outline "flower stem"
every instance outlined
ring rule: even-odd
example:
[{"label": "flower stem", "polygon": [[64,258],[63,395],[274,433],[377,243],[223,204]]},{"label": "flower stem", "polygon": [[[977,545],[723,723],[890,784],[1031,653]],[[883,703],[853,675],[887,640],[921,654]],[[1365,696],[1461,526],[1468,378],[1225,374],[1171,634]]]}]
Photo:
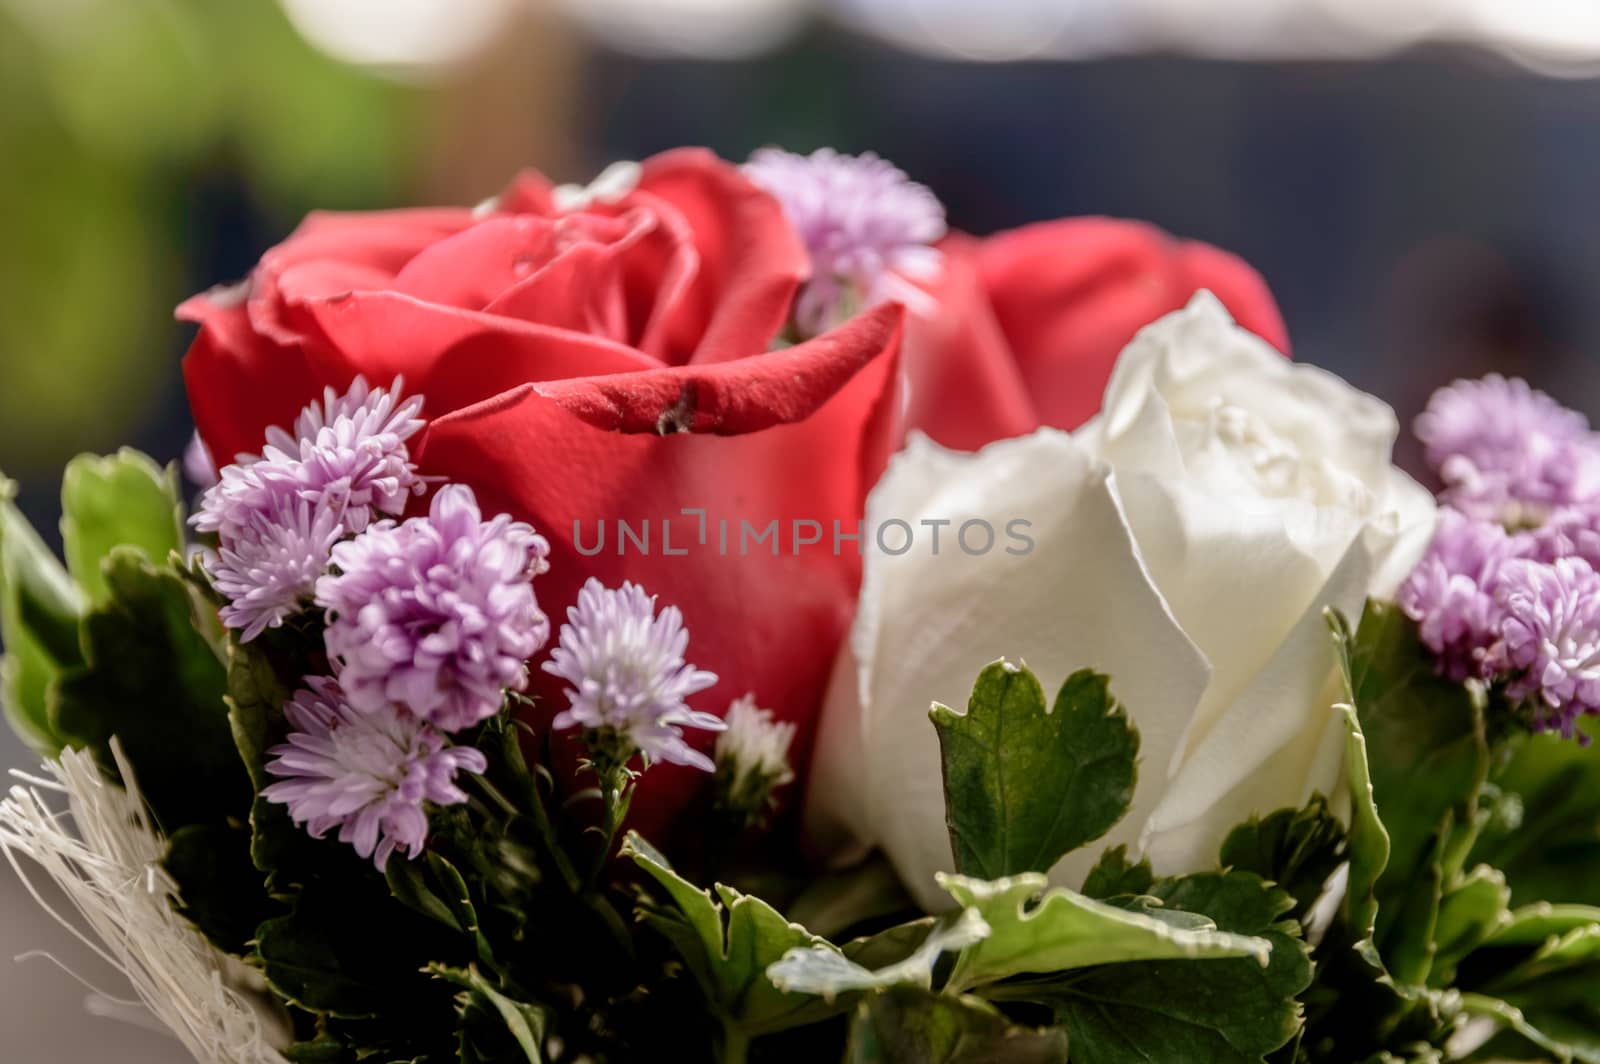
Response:
[{"label": "flower stem", "polygon": [[626,817],[632,794],[631,775],[623,763],[596,768],[600,778],[600,794],[603,808],[600,832],[602,839],[600,847],[584,881],[588,892],[594,891],[609,859],[617,833]]},{"label": "flower stem", "polygon": [[746,1064],[750,1041],[749,1037],[733,1023],[724,1021],[721,1051],[718,1059],[721,1064]]}]

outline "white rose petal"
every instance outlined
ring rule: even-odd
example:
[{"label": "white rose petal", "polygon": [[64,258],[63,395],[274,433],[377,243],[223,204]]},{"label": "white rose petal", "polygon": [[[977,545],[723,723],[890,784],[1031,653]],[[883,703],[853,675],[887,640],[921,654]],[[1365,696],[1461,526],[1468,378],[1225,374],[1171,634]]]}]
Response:
[{"label": "white rose petal", "polygon": [[[869,547],[858,618],[827,698],[808,805],[808,821],[820,842],[844,857],[876,844],[887,853],[920,902],[933,909],[949,904],[932,885],[932,872],[951,869],[936,732],[926,716],[931,700],[963,706],[979,669],[999,656],[1027,662],[1049,691],[1079,667],[1105,672],[1141,734],[1140,777],[1129,814],[1105,839],[1063,859],[1050,878],[1074,888],[1105,846],[1130,842],[1166,874],[1214,866],[1224,833],[1250,815],[1303,804],[1314,791],[1336,797],[1341,779],[1340,685],[1324,609],[1358,615],[1368,594],[1389,595],[1425,550],[1435,520],[1433,499],[1389,461],[1398,426],[1391,408],[1323,371],[1290,362],[1231,321],[1216,299],[1202,292],[1185,309],[1148,326],[1120,356],[1101,415],[1071,437],[1047,430],[964,456],[915,439],[868,499],[868,529],[896,517],[916,527],[923,518],[951,520],[938,557],[924,531],[900,557]],[[1036,547],[1026,556],[961,554],[949,535],[964,520],[981,515],[1001,530],[1009,519],[1029,519]]]},{"label": "white rose petal", "polygon": [[[842,853],[845,838],[882,846],[919,902],[929,909],[950,907],[950,899],[934,883],[934,873],[954,868],[945,820],[938,738],[927,714],[933,701],[964,707],[979,670],[1001,655],[1031,665],[1049,690],[1081,667],[1111,674],[1117,696],[1139,712],[1144,766],[1165,766],[1206,685],[1209,671],[1198,651],[1173,620],[1140,563],[1106,469],[1066,434],[1048,431],[991,445],[973,456],[945,450],[920,435],[897,457],[867,503],[867,529],[898,518],[918,531],[910,551],[897,557],[869,547],[859,613],[845,666],[836,670],[815,761],[807,818],[820,840]],[[1136,844],[1140,826],[1163,793],[1164,770],[1145,770],[1139,778],[1131,814],[1106,840]],[[982,555],[966,555],[955,540],[961,523],[984,518],[996,530],[996,547]],[[1051,877],[1077,887],[1095,857],[1086,849],[1065,859]],[[1036,546],[1025,555],[1006,554],[1006,523],[1026,519]],[[947,520],[935,557],[924,519]],[[903,537],[890,531],[889,546],[898,548]],[[976,528],[968,538],[975,549],[981,541]]]}]

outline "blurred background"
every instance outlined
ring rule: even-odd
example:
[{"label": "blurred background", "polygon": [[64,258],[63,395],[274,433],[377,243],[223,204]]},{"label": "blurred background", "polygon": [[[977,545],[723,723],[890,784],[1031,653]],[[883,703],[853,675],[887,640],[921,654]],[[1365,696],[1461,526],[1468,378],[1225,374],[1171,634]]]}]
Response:
[{"label": "blurred background", "polygon": [[[1522,376],[1594,416],[1600,408],[1600,222],[1593,204],[1600,164],[1600,5],[1590,0],[363,0],[0,0],[0,468],[22,483],[24,508],[47,537],[55,535],[58,471],[73,453],[133,444],[166,461],[178,457],[190,432],[178,364],[190,332],[170,311],[187,294],[240,276],[309,209],[479,202],[525,165],[562,180],[586,180],[609,161],[699,143],[735,160],[764,144],[879,151],[936,191],[956,228],[982,233],[1063,214],[1136,216],[1238,252],[1262,271],[1279,297],[1299,357],[1322,364],[1393,403],[1407,423],[1438,383],[1495,369]],[[109,990],[113,981],[38,912],[6,869],[0,876],[0,1058],[19,1064],[178,1062],[176,1043],[116,1020],[83,1018],[83,988],[44,959],[9,964],[12,955],[43,948]],[[0,767],[31,760],[5,736]]]}]

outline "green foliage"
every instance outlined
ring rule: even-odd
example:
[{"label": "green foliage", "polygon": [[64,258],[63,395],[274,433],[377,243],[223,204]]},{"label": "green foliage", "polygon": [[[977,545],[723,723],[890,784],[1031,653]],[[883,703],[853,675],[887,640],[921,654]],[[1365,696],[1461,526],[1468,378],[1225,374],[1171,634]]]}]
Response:
[{"label": "green foliage", "polygon": [[1104,900],[1123,895],[1147,895],[1155,879],[1148,859],[1141,859],[1137,864],[1128,862],[1125,845],[1106,850],[1086,878],[1082,892],[1085,896],[1099,900]]},{"label": "green foliage", "polygon": [[[861,961],[884,947],[869,940],[860,944],[853,952],[848,948],[842,951],[828,944],[792,949],[765,970],[768,978],[781,991],[818,995],[830,1001],[846,993],[882,989],[903,984],[931,989],[935,967],[943,953],[964,949],[990,935],[990,929],[975,909],[964,909],[954,916],[924,928],[921,920],[909,925],[923,934],[919,945],[903,957],[875,969]],[[899,927],[887,933],[898,937]]]},{"label": "green foliage", "polygon": [[1600,744],[1582,745],[1555,734],[1516,736],[1508,740],[1490,779],[1499,797],[1471,853],[1471,860],[1492,865],[1504,872],[1515,905],[1522,906],[1540,902],[1600,905]]},{"label": "green foliage", "polygon": [[1493,749],[1484,723],[1489,701],[1482,690],[1447,683],[1429,672],[1410,624],[1391,607],[1372,605],[1354,636],[1340,618],[1330,618],[1348,667],[1353,702],[1348,763],[1354,803],[1350,841],[1351,861],[1347,902],[1319,952],[1323,967],[1303,1048],[1314,1061],[1441,1059],[1440,1050],[1471,1018],[1490,1020],[1501,1029],[1471,1060],[1529,1059],[1592,1060],[1599,1051],[1600,1015],[1591,1004],[1599,976],[1588,943],[1600,941],[1600,908],[1540,901],[1512,911],[1517,888],[1504,869],[1531,852],[1527,880],[1549,876],[1550,836],[1523,846],[1519,835],[1526,797],[1559,811],[1568,795],[1549,793],[1546,758],[1569,768],[1565,792],[1577,791],[1570,818],[1555,814],[1556,832],[1573,831],[1579,844],[1600,822],[1582,823],[1589,798],[1583,792],[1588,763],[1569,746],[1556,748],[1542,740],[1502,733]]},{"label": "green foliage", "polygon": [[725,1025],[748,1038],[816,1021],[835,1011],[811,996],[780,990],[767,976],[767,969],[792,949],[831,948],[828,943],[787,920],[766,902],[718,884],[715,897],[679,876],[661,855],[635,833],[629,833],[621,852],[652,878],[666,892],[671,904],[641,903],[640,919],[672,942],[703,991],[707,1004]]},{"label": "green foliage", "polygon": [[[1416,635],[1415,625],[1394,605],[1370,603],[1350,647],[1349,665],[1353,699],[1366,741],[1373,796],[1391,843],[1388,866],[1375,887],[1379,908],[1375,935],[1380,949],[1388,949],[1391,936],[1404,937],[1415,930],[1417,920],[1431,921],[1430,882],[1446,879],[1460,868],[1446,868],[1452,832],[1475,823],[1478,798],[1490,768],[1482,697],[1467,686],[1436,676],[1432,659]],[[1415,942],[1396,942],[1409,958],[1416,954]],[[1413,964],[1424,978],[1426,963],[1418,958]],[[1411,914],[1411,920],[1400,921],[1403,911]]]},{"label": "green foliage", "polygon": [[277,908],[266,895],[261,877],[250,860],[250,834],[248,826],[234,821],[189,824],[171,835],[163,866],[179,887],[180,911],[221,950],[237,955],[245,955],[260,923],[276,914]]},{"label": "green foliage", "polygon": [[1138,737],[1121,706],[1110,696],[1108,678],[1084,669],[1064,682],[1052,706],[1046,707],[1040,683],[1027,668],[999,661],[980,672],[965,714],[935,704],[931,714],[940,736],[948,823],[957,866],[963,874],[987,880],[1024,872],[1046,872],[1061,856],[1105,834],[1125,814],[1135,786]]},{"label": "green foliage", "polygon": [[975,908],[991,929],[990,935],[962,953],[949,979],[949,988],[958,992],[1017,975],[1053,973],[1127,961],[1246,957],[1265,968],[1273,946],[1268,939],[1218,930],[1209,919],[1200,927],[1178,925],[1149,915],[1100,902],[1063,888],[1048,888],[1044,875],[1028,873],[987,883],[959,876],[941,876],[941,885],[963,907]]},{"label": "green foliage", "polygon": [[78,640],[79,621],[85,606],[81,593],[11,500],[16,486],[0,477],[0,640],[5,646],[5,659],[0,665],[0,703],[13,730],[42,756],[54,756],[67,742],[52,723],[49,708],[51,689],[64,669],[83,662]]},{"label": "green foliage", "polygon": [[1048,1005],[1071,1039],[1076,1058],[1096,1064],[1133,1064],[1153,1060],[1179,1060],[1201,1064],[1238,1064],[1257,1062],[1292,1039],[1301,1026],[1297,997],[1312,983],[1312,964],[1295,922],[1283,919],[1295,900],[1252,873],[1237,870],[1163,880],[1151,887],[1155,897],[1174,911],[1203,915],[1222,932],[1270,944],[1270,959],[1265,965],[1253,957],[1188,964],[1163,960],[1107,965],[1051,977],[1011,992]]},{"label": "green foliage", "polygon": [[1326,799],[1317,794],[1304,808],[1278,810],[1265,817],[1252,817],[1229,834],[1221,850],[1222,867],[1251,872],[1282,887],[1294,901],[1288,917],[1300,921],[1321,893],[1322,888],[1346,856],[1346,833],[1342,822],[1330,812]]},{"label": "green foliage", "polygon": [[461,1064],[513,1064],[545,1064],[544,1046],[551,1018],[550,1009],[515,999],[491,983],[475,965],[464,970],[435,965],[431,970],[440,978],[463,989],[457,1003],[461,1019],[461,1041],[459,1057]]},{"label": "green foliage", "polygon": [[875,995],[858,1005],[852,1021],[846,1064],[1064,1064],[1068,1059],[1067,1035],[1058,1030],[1032,1030],[1013,1025],[1005,1016],[980,999],[935,994],[911,987],[900,987]]},{"label": "green foliage", "polygon": [[138,549],[150,562],[165,562],[172,553],[182,551],[182,516],[175,471],[163,468],[139,452],[125,448],[111,456],[81,455],[69,462],[63,476],[61,533],[68,570],[93,607],[108,603],[111,592],[102,568],[115,547]]},{"label": "green foliage", "polygon": [[165,564],[153,564],[136,548],[116,547],[102,566],[107,598],[83,620],[84,663],[63,670],[53,689],[52,724],[56,731],[94,750],[108,771],[115,771],[108,751],[111,737],[118,737],[160,826],[170,834],[185,826],[245,813],[251,799],[250,781],[234,749],[225,706],[226,672],[194,618],[195,603],[184,580]]}]

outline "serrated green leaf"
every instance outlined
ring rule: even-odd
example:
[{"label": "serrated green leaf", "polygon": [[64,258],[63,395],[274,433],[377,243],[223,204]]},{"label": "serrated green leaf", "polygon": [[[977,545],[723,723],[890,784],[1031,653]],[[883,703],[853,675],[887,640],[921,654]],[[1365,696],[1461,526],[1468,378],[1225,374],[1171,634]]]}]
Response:
[{"label": "serrated green leaf", "polygon": [[[463,1057],[467,1056],[466,1047],[470,1039],[472,1058],[487,1061],[511,1061],[505,1053],[506,1038],[523,1064],[543,1064],[546,1059],[544,1049],[551,1018],[550,1010],[540,1005],[518,1000],[491,983],[475,965],[463,970],[435,964],[430,969],[435,975],[467,991],[468,1000],[463,1009]],[[493,1031],[484,1032],[482,1019],[494,1017]]]},{"label": "serrated green leaf", "polygon": [[1146,895],[1155,879],[1151,865],[1147,858],[1135,863],[1128,862],[1126,846],[1120,845],[1106,850],[1086,877],[1082,892],[1086,896],[1100,901],[1123,895]]},{"label": "serrated green leaf", "polygon": [[748,1038],[827,1018],[834,1010],[816,997],[779,990],[767,976],[767,969],[792,949],[831,948],[827,942],[788,920],[764,901],[718,884],[715,895],[696,887],[675,873],[665,858],[636,833],[627,834],[620,855],[631,860],[665,890],[672,904],[671,909],[641,905],[640,918],[670,940],[701,987],[713,1012]]},{"label": "serrated green leaf", "polygon": [[1050,1007],[1073,1044],[1074,1059],[1096,1064],[1143,1064],[1150,1061],[1183,1061],[1187,1064],[1256,1064],[1292,1039],[1301,1026],[1297,997],[1312,981],[1311,961],[1294,922],[1283,919],[1294,899],[1254,874],[1237,870],[1158,881],[1151,890],[1172,911],[1208,916],[1219,930],[1264,940],[1271,944],[1270,962],[1264,966],[1249,958],[1195,961],[1170,959],[1111,964],[993,988],[1007,999],[1032,1001]]},{"label": "serrated green leaf", "polygon": [[1370,940],[1375,928],[1378,908],[1377,885],[1388,864],[1390,851],[1389,836],[1375,806],[1368,765],[1366,742],[1354,706],[1340,706],[1346,722],[1345,764],[1352,800],[1352,819],[1349,834],[1350,864],[1344,908],[1346,917],[1358,938]]},{"label": "serrated green leaf", "polygon": [[1023,872],[1045,872],[1067,853],[1107,833],[1126,812],[1135,786],[1138,736],[1120,705],[1110,696],[1108,678],[1084,669],[1065,680],[1052,706],[1047,709],[1039,682],[1027,668],[1000,661],[987,666],[978,677],[965,714],[937,704],[930,712],[940,738],[948,825],[959,871],[986,880]]},{"label": "serrated green leaf", "polygon": [[1495,931],[1486,944],[1493,947],[1508,946],[1535,946],[1590,924],[1600,924],[1600,908],[1580,905],[1557,905],[1542,902],[1512,910],[1503,924]]},{"label": "serrated green leaf", "polygon": [[61,532],[68,571],[93,606],[106,603],[111,593],[101,569],[115,547],[130,547],[141,551],[150,562],[164,563],[171,553],[182,549],[182,518],[175,472],[169,468],[164,469],[139,451],[125,448],[110,456],[80,455],[68,463],[63,475]]},{"label": "serrated green leaf", "polygon": [[252,798],[250,779],[236,752],[227,718],[224,667],[193,622],[193,601],[183,580],[168,567],[151,563],[137,549],[114,548],[103,569],[109,596],[83,622],[84,664],[65,670],[56,685],[52,721],[59,731],[95,750],[107,770],[115,769],[109,754],[109,739],[118,737],[161,827],[169,834],[188,824],[210,822],[232,815],[242,817]]},{"label": "serrated green leaf", "polygon": [[776,987],[787,992],[816,995],[831,1001],[846,993],[880,989],[898,985],[910,985],[927,989],[931,987],[934,969],[942,953],[964,949],[989,935],[989,928],[975,910],[967,909],[926,929],[922,942],[905,958],[875,969],[859,963],[831,944],[787,951],[780,960],[767,968],[767,976]]},{"label": "serrated green leaf", "polygon": [[1282,887],[1295,901],[1288,917],[1301,921],[1321,895],[1324,886],[1345,857],[1347,843],[1345,826],[1332,814],[1323,795],[1316,795],[1303,808],[1278,810],[1263,818],[1254,816],[1231,832],[1221,848],[1221,866],[1251,872]]},{"label": "serrated green leaf", "polygon": [[[1571,1025],[1549,1016],[1546,1020],[1555,1020],[1548,1027],[1534,1022],[1520,1009],[1506,1002],[1485,995],[1461,994],[1460,1005],[1466,1015],[1486,1017],[1504,1025],[1510,1033],[1564,1064],[1576,1061],[1585,1064],[1600,1064],[1600,1024],[1593,1023],[1573,1029]],[[1493,1054],[1516,1052],[1508,1040],[1497,1040]]]},{"label": "serrated green leaf", "polygon": [[938,995],[907,986],[872,996],[858,1006],[851,1027],[846,1064],[1066,1064],[1068,1057],[1068,1037],[1057,1029],[1035,1030],[1014,1026],[1003,1015],[979,999]]},{"label": "serrated green leaf", "polygon": [[966,991],[1016,975],[1055,973],[1096,965],[1144,960],[1248,957],[1265,968],[1273,946],[1266,939],[1208,929],[1182,928],[1144,914],[1100,902],[1063,888],[1050,888],[1044,875],[1028,873],[991,882],[941,874],[940,885],[963,907],[976,909],[991,929],[990,936],[961,952],[945,989],[953,992]]},{"label": "serrated green leaf", "polygon": [[393,896],[408,907],[464,936],[472,942],[479,962],[488,965],[495,963],[492,948],[481,926],[468,884],[456,866],[439,853],[429,849],[416,861],[389,861],[386,870],[386,878]]},{"label": "serrated green leaf", "polygon": [[[1418,907],[1456,869],[1430,866],[1452,851],[1448,841],[1454,825],[1471,825],[1490,766],[1482,697],[1468,686],[1439,677],[1412,621],[1394,604],[1371,601],[1355,635],[1349,659],[1354,702],[1365,738],[1374,800],[1391,843],[1388,865],[1377,886],[1376,941],[1387,956],[1389,936],[1401,922],[1400,935],[1413,932]],[[1386,903],[1404,898],[1408,905]]]}]

